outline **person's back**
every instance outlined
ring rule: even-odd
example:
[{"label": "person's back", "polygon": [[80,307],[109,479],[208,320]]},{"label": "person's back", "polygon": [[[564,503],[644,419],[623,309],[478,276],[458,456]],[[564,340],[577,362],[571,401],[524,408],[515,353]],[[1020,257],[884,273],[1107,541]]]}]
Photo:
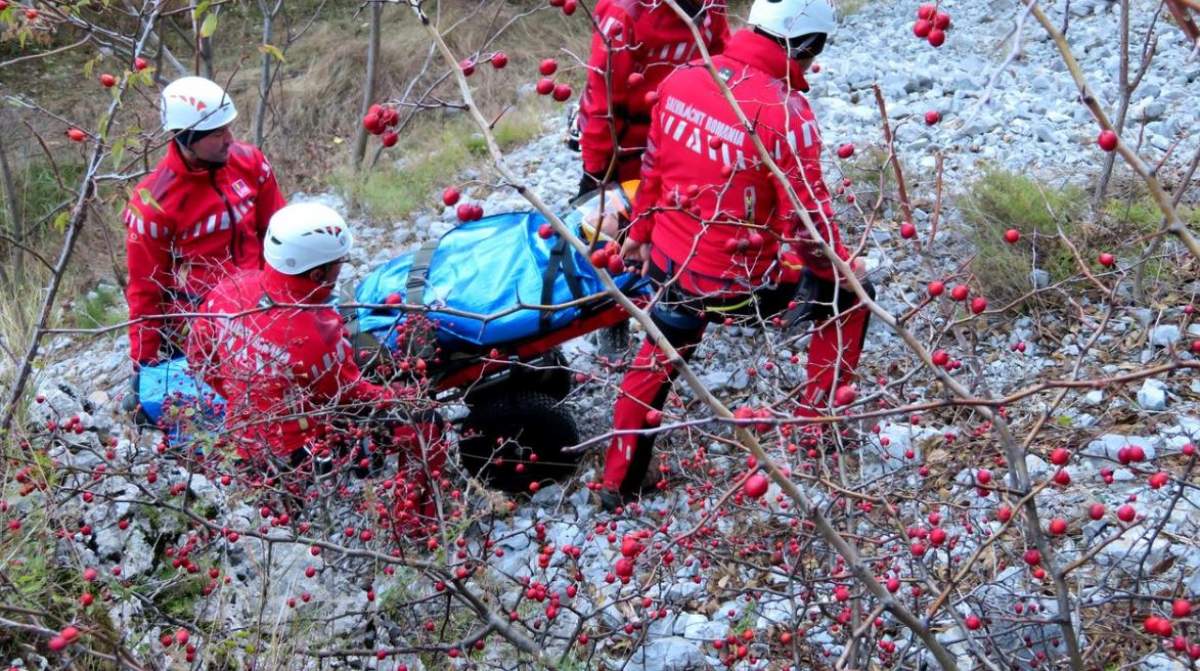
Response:
[{"label": "person's back", "polygon": [[[285,457],[301,447],[326,419],[321,413],[343,402],[354,403],[358,376],[339,314],[331,306],[297,307],[288,303],[310,303],[305,290],[287,277],[267,270],[246,270],[217,284],[201,309],[210,315],[243,315],[229,318],[209,318],[197,323],[191,335],[193,367],[199,367],[207,382],[226,399],[227,425],[243,445],[266,444],[277,457]],[[204,343],[212,349],[202,355],[199,344]]]},{"label": "person's back", "polygon": [[[188,364],[226,400],[226,423],[245,459],[264,443],[276,457],[285,458],[314,443],[335,408],[343,412],[395,399],[393,392],[363,379],[356,365],[339,313],[327,303],[351,238],[339,216],[325,207],[302,203],[279,210],[280,231],[269,235],[266,268],[244,271],[219,283],[206,297],[200,311],[210,316],[195,320],[188,341]],[[286,273],[274,266],[285,268],[292,263],[296,272]],[[272,252],[289,244],[287,252]]]},{"label": "person's back", "polygon": [[[651,132],[651,147],[644,158],[643,179],[634,212],[642,216],[631,234],[637,241],[650,242],[660,268],[668,263],[706,277],[757,282],[778,256],[781,241],[803,233],[783,183],[775,179],[760,159],[751,139],[702,62],[694,62],[676,71],[661,86]],[[768,37],[747,29],[734,34],[723,54],[713,58],[713,63],[746,117],[754,121],[759,138],[784,173],[817,225],[826,227],[835,246],[840,246],[837,227],[833,223],[831,201],[820,174],[821,141],[816,121],[801,91],[807,90],[802,68]],[[828,268],[828,261],[819,252],[805,255],[809,268]]]}]

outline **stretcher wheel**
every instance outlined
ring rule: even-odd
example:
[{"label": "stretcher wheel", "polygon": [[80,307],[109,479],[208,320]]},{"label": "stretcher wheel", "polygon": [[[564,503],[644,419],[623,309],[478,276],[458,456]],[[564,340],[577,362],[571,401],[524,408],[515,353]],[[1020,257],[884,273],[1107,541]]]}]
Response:
[{"label": "stretcher wheel", "polygon": [[568,409],[548,394],[526,390],[515,390],[502,394],[491,394],[476,400],[462,426],[462,437],[459,442],[460,459],[464,468],[490,486],[511,493],[528,492],[531,482],[544,483],[563,479],[575,473],[580,454],[564,454],[563,448],[577,444],[579,440],[575,422]]}]

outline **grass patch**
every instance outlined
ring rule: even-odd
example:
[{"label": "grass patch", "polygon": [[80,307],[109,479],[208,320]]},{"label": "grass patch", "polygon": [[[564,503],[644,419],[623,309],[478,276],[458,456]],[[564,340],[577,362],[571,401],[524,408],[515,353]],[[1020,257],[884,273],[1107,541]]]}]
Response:
[{"label": "grass patch", "polygon": [[[1082,189],[1070,186],[1059,188],[1043,185],[1024,175],[990,168],[969,187],[969,192],[958,201],[964,218],[970,226],[969,236],[977,251],[972,267],[985,295],[999,302],[1009,302],[1033,289],[1031,273],[1036,267],[1049,273],[1051,282],[1062,281],[1076,274],[1075,262],[1069,250],[1058,238],[1059,227],[1086,256],[1087,233],[1083,224],[1089,198]],[[1011,228],[1021,231],[1021,240],[1016,244],[1008,244],[1004,239],[1004,232]]]},{"label": "grass patch", "polygon": [[71,320],[77,328],[98,328],[122,322],[126,318],[126,313],[121,301],[121,291],[116,287],[109,284],[100,284],[85,294],[81,300],[75,302],[71,316]]},{"label": "grass patch", "polygon": [[[441,122],[430,119],[425,121],[398,144],[394,155],[411,157],[396,164],[388,163],[356,175],[348,168],[339,169],[331,176],[331,183],[346,198],[353,208],[372,220],[397,221],[422,208],[440,207],[439,194],[464,168],[476,163],[490,163],[485,140],[472,120],[463,113]],[[501,117],[493,131],[502,150],[507,150],[531,140],[542,132],[544,104],[536,101],[515,108]]]},{"label": "grass patch", "polygon": [[[857,152],[854,156],[841,164],[842,177],[852,180],[852,188],[858,204],[865,212],[870,213],[876,210],[876,202],[880,203],[880,209],[890,202],[898,200],[898,183],[886,149],[879,146],[871,146]],[[833,184],[829,187],[836,189],[839,185]]]}]

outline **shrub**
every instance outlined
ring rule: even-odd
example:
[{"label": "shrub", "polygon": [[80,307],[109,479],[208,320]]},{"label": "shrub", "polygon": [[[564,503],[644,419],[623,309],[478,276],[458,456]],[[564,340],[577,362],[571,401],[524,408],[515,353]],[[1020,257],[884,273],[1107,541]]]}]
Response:
[{"label": "shrub", "polygon": [[[984,294],[996,304],[1012,301],[1034,289],[1031,272],[1036,268],[1048,272],[1052,283],[1065,280],[1077,274],[1076,261],[1058,236],[1060,229],[1083,252],[1087,236],[1083,223],[1087,208],[1087,194],[1080,188],[1071,186],[1055,187],[1041,184],[1024,175],[990,168],[971,185],[959,204],[964,219],[969,226],[969,237],[977,252],[972,268]],[[1008,244],[1003,237],[1007,229],[1018,229],[1022,239],[1016,244]]]}]

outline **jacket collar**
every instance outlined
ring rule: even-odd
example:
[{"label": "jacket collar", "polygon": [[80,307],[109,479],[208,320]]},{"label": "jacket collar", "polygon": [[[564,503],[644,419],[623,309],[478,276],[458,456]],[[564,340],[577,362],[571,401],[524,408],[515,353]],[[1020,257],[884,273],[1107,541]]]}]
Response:
[{"label": "jacket collar", "polygon": [[171,170],[175,175],[187,178],[199,178],[208,179],[210,171],[204,168],[196,169],[191,168],[184,159],[177,142],[172,138],[168,143],[168,148],[165,160],[167,168]]},{"label": "jacket collar", "polygon": [[806,92],[810,89],[802,69],[797,62],[787,57],[786,50],[771,38],[757,33],[752,28],[744,28],[733,35],[724,53],[726,57],[742,62],[790,85],[790,89]]},{"label": "jacket collar", "polygon": [[324,304],[332,294],[332,287],[311,281],[304,275],[286,275],[269,266],[264,264],[261,282],[262,287],[267,296],[276,303],[300,304]]}]

